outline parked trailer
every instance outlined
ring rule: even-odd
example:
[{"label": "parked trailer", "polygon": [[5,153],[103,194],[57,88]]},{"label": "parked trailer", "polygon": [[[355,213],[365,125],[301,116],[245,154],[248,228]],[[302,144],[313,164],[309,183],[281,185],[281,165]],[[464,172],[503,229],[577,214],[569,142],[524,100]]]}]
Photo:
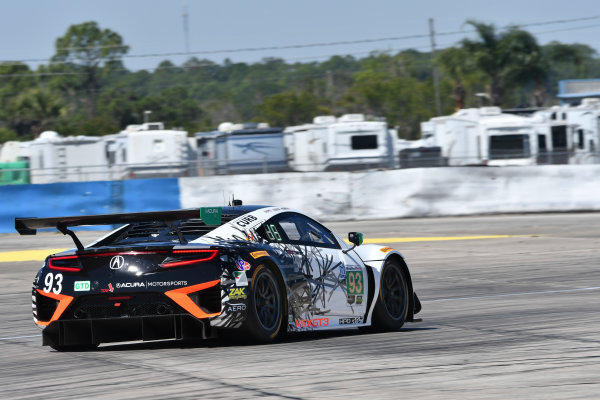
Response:
[{"label": "parked trailer", "polygon": [[501,109],[497,107],[484,107],[460,110],[449,116],[436,117],[421,124],[423,141],[428,143],[428,147],[439,146],[444,163],[451,166],[478,165],[502,166],[513,165],[535,165],[538,148],[537,134],[530,119],[514,115],[502,114]]},{"label": "parked trailer", "polygon": [[195,133],[198,175],[230,174],[272,172],[280,172],[289,170],[284,145],[283,128],[271,127],[265,123],[254,123],[234,124],[227,121],[219,125],[218,130],[209,132],[199,132]]},{"label": "parked trailer", "polygon": [[366,121],[363,114],[348,114],[337,118],[333,116],[319,116],[314,118],[313,123],[285,128],[285,144],[288,155],[290,168],[297,171],[325,171],[362,169],[372,167],[394,168],[396,164],[396,152],[397,148],[396,131],[388,128],[386,123],[381,121]]},{"label": "parked trailer", "polygon": [[532,114],[531,119],[538,136],[538,164],[569,164],[573,155],[574,145],[573,141],[574,137],[575,125],[569,123],[564,119],[556,119],[556,112],[551,109],[545,109]]},{"label": "parked trailer", "polygon": [[62,137],[55,132],[49,131],[41,134],[39,138],[29,142],[28,146],[31,183],[45,183],[85,181],[108,180],[112,178],[107,168],[105,145],[101,137],[78,136]]},{"label": "parked trailer", "polygon": [[187,132],[182,130],[165,129],[163,122],[152,122],[139,125],[130,125],[124,130],[119,133],[105,136],[106,150],[109,168],[114,179],[135,178],[148,178],[192,175],[189,164],[193,152],[187,139]]},{"label": "parked trailer", "polygon": [[583,164],[596,163],[600,162],[598,150],[600,142],[600,99],[590,98],[584,98],[580,105],[573,106],[566,104],[539,111],[533,114],[531,118],[542,122],[552,127],[552,134],[550,139],[554,142],[554,160],[561,156],[558,163]]}]

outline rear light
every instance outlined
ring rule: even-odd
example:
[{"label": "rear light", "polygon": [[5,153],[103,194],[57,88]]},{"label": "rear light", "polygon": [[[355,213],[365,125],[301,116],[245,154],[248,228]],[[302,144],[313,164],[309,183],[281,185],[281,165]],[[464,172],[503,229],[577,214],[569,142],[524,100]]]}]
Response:
[{"label": "rear light", "polygon": [[48,267],[53,270],[65,271],[70,272],[76,272],[81,271],[82,268],[79,261],[78,256],[63,256],[61,257],[53,257],[49,258],[48,263]]},{"label": "rear light", "polygon": [[218,254],[219,250],[174,250],[172,254],[187,254],[193,256],[193,258],[179,259],[161,263],[161,267],[165,268],[169,268],[188,265],[209,261],[213,260]]}]

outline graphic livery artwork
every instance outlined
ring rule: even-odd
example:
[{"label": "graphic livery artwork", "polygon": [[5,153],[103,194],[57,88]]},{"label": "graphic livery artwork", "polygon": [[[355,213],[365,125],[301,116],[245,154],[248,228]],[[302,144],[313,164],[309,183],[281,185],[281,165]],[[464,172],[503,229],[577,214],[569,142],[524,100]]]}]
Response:
[{"label": "graphic livery artwork", "polygon": [[[155,212],[43,218],[16,218],[15,227],[22,235],[30,235],[43,228],[55,228],[73,239],[77,248],[49,256],[35,278],[32,291],[34,322],[43,329],[43,344],[59,350],[94,348],[100,343],[136,340],[180,339],[213,337],[222,329],[237,329],[246,337],[262,342],[271,341],[283,332],[341,329],[369,326],[385,330],[398,330],[407,322],[414,322],[421,306],[402,255],[389,247],[362,244],[362,233],[349,232],[349,244],[315,220],[300,212],[283,207],[244,206],[237,200],[235,206]],[[88,246],[83,246],[70,227],[83,225],[123,225]]]}]

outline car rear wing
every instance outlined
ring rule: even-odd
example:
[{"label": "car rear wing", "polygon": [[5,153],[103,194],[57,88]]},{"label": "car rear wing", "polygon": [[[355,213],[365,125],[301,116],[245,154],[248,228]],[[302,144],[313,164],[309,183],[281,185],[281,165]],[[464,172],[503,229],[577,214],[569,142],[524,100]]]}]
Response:
[{"label": "car rear wing", "polygon": [[175,222],[195,218],[201,218],[206,225],[220,225],[223,211],[223,207],[204,207],[200,208],[168,211],[111,214],[89,215],[73,216],[42,218],[15,218],[15,229],[22,235],[35,235],[38,229],[49,228],[55,228],[62,233],[71,237],[79,250],[84,248],[74,232],[68,227],[90,225],[121,225],[138,222],[160,221],[171,227],[177,232],[180,242],[186,243],[184,238]]}]

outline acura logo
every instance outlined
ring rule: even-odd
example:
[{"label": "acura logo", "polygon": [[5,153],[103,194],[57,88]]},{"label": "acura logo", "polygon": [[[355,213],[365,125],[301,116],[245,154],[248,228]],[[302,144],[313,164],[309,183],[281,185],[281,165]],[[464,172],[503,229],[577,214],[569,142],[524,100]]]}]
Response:
[{"label": "acura logo", "polygon": [[119,255],[115,256],[111,258],[109,266],[110,266],[110,269],[120,269],[124,266],[125,262],[124,257]]}]

